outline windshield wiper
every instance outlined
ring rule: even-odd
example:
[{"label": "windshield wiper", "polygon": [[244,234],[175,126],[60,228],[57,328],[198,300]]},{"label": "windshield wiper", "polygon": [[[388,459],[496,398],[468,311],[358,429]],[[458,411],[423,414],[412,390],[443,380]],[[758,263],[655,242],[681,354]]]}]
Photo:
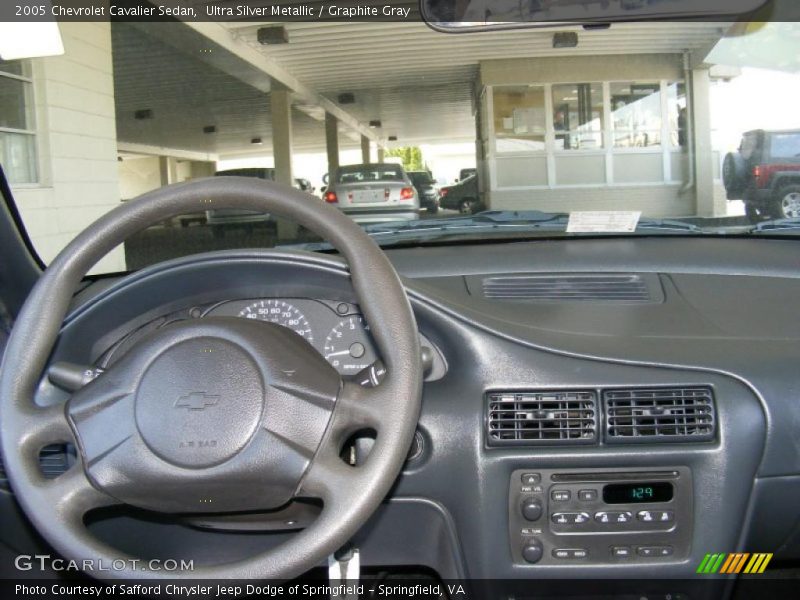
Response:
[{"label": "windshield wiper", "polygon": [[749,229],[748,232],[752,234],[779,232],[787,232],[800,230],[800,218],[785,218],[781,219],[777,219],[761,222]]},{"label": "windshield wiper", "polygon": [[[510,231],[517,230],[526,231],[539,229],[558,230],[566,231],[569,220],[569,213],[549,213],[538,211],[487,211],[468,217],[443,218],[426,220],[410,221],[401,224],[395,223],[384,223],[365,226],[365,231],[377,239],[385,235],[400,235],[410,232],[417,234],[437,233],[441,232],[450,233],[462,230],[470,233],[478,231]],[[652,230],[686,232],[703,232],[702,228],[694,224],[672,219],[641,219],[637,226],[637,231]]]},{"label": "windshield wiper", "polygon": [[[615,234],[575,234],[566,232],[569,219],[569,213],[550,213],[538,211],[486,211],[472,216],[464,217],[450,217],[402,222],[391,222],[365,225],[364,230],[380,245],[384,246],[413,241],[429,241],[478,235],[498,236],[505,234],[513,235],[549,231],[563,233],[571,236],[590,235],[617,235]],[[705,233],[704,229],[694,224],[672,219],[640,219],[635,233],[646,233],[652,231],[667,234]],[[295,249],[318,250],[329,249],[330,245],[322,243],[291,245]]]}]

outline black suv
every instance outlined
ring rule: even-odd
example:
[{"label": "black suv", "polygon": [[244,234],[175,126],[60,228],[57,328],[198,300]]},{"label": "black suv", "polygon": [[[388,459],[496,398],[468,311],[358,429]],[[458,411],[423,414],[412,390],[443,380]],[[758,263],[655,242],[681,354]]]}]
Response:
[{"label": "black suv", "polygon": [[726,154],[723,165],[723,178],[728,200],[744,200],[747,217],[754,220],[760,217],[781,218],[800,218],[800,130],[775,131],[755,130],[744,133],[738,152]]},{"label": "black suv", "polygon": [[407,173],[417,191],[420,201],[420,207],[426,209],[427,213],[432,214],[438,213],[440,202],[439,192],[436,187],[436,182],[428,171],[408,171]]}]

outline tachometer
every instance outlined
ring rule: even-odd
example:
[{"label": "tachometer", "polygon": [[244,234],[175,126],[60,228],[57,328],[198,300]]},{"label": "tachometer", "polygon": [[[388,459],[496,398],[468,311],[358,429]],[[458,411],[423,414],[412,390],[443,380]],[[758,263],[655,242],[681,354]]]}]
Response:
[{"label": "tachometer", "polygon": [[255,319],[277,324],[291,329],[309,342],[313,342],[313,335],[308,320],[296,307],[284,301],[275,299],[264,299],[253,303],[240,311],[238,316],[250,319]]},{"label": "tachometer", "polygon": [[343,374],[355,374],[374,362],[376,358],[372,343],[369,337],[369,327],[361,316],[350,316],[336,325],[326,337],[324,348],[324,356],[333,367]]}]

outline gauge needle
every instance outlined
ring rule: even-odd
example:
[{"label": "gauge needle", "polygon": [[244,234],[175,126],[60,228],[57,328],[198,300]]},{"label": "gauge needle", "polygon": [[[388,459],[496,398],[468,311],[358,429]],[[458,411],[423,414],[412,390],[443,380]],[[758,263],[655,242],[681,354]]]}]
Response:
[{"label": "gauge needle", "polygon": [[351,354],[349,349],[341,351],[340,351],[326,355],[326,357],[330,357],[343,355],[347,355]]}]

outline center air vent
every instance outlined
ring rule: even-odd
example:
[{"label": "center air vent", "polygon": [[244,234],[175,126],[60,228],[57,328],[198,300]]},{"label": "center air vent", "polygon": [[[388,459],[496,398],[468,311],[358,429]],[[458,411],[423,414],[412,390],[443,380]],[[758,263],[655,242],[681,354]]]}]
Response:
[{"label": "center air vent", "polygon": [[496,300],[552,302],[573,301],[595,301],[623,303],[645,303],[661,301],[661,291],[657,274],[573,273],[551,273],[485,277],[482,282],[482,290],[484,298]]},{"label": "center air vent", "polygon": [[488,418],[487,423],[489,444],[494,446],[509,445],[545,445],[594,443],[597,439],[597,397],[594,391],[549,391],[545,392],[511,392],[505,393],[495,392],[488,394]]},{"label": "center air vent", "polygon": [[715,425],[715,415],[712,389],[705,387],[681,387],[679,388],[646,388],[607,390],[603,392],[606,440],[610,443],[696,442],[709,440],[714,437]]}]

